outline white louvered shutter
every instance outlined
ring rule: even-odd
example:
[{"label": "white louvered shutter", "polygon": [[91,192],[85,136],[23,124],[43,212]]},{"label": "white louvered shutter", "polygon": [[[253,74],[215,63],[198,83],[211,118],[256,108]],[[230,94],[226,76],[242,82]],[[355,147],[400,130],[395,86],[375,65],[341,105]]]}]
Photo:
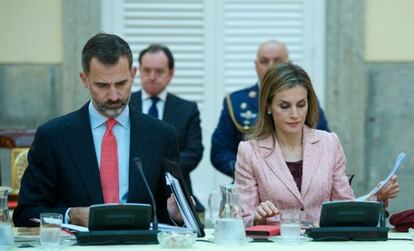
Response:
[{"label": "white louvered shutter", "polygon": [[[122,24],[120,28],[114,32],[121,36],[130,44],[134,57],[134,65],[139,65],[137,63],[139,52],[151,43],[160,43],[169,47],[172,52],[175,59],[175,75],[168,88],[169,91],[187,99],[195,101],[202,105],[204,100],[203,91],[203,63],[204,20],[204,15],[203,0],[125,0],[120,3],[122,7],[119,14],[120,20],[115,20]],[[137,73],[134,90],[140,89],[140,80]]]},{"label": "white louvered shutter", "polygon": [[275,39],[286,43],[290,52],[290,58],[297,63],[302,64],[303,52],[303,35],[304,31],[303,16],[303,0],[287,0],[283,1],[273,0],[225,0],[224,5],[224,45],[225,63],[224,82],[226,87],[226,91],[229,92],[254,84],[257,80],[254,63],[258,46],[264,41]]},{"label": "white louvered shutter", "polygon": [[[311,76],[322,104],[324,103],[323,72],[324,65],[322,56],[324,51],[322,25],[316,21],[318,15],[323,17],[323,0],[164,0],[125,0],[119,1],[103,0],[103,22],[104,30],[118,34],[127,40],[131,45],[135,58],[134,65],[140,50],[152,43],[161,43],[167,45],[173,53],[176,63],[175,76],[169,86],[169,91],[189,100],[196,101],[207,116],[207,127],[214,127],[221,107],[221,101],[224,95],[238,89],[253,85],[257,80],[254,63],[258,46],[261,42],[272,39],[276,39],[286,43],[289,49],[291,60],[305,68]],[[135,90],[141,86],[137,75]],[[314,34],[322,34],[316,38]]]},{"label": "white louvered shutter", "polygon": [[[217,172],[214,172],[209,160],[211,136],[218,122],[224,96],[232,91],[253,85],[257,80],[254,62],[259,43],[271,39],[276,39],[286,43],[290,52],[291,60],[305,68],[311,76],[322,104],[324,100],[323,94],[324,56],[324,0],[117,0],[102,0],[102,22],[104,31],[117,34],[129,42],[133,50],[136,66],[138,53],[150,43],[163,43],[171,49],[176,61],[175,76],[167,89],[183,98],[197,102],[201,114],[203,142],[205,148],[203,160],[191,175],[195,193],[206,207],[207,195],[220,184],[225,184],[231,181]],[[139,77],[137,77],[135,89],[140,88]]]}]

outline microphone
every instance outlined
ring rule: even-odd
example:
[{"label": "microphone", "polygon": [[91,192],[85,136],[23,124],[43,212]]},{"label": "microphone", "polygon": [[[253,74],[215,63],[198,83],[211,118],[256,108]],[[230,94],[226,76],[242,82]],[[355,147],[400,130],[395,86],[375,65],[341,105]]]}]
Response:
[{"label": "microphone", "polygon": [[380,220],[379,218],[380,223],[380,227],[386,227],[386,217],[384,203],[383,201],[379,202],[381,203]]},{"label": "microphone", "polygon": [[134,160],[136,166],[145,184],[145,186],[151,199],[152,204],[153,214],[152,229],[156,231],[158,230],[158,221],[157,216],[156,203],[152,192],[150,188],[147,180],[145,176],[143,171],[142,162],[140,158],[139,157],[135,157]]},{"label": "microphone", "polygon": [[[158,244],[157,236],[158,232],[158,223],[156,205],[155,200],[143,171],[141,159],[137,157],[133,159],[133,160],[145,184],[151,199],[153,212],[152,229],[146,229],[149,219],[149,210],[150,205],[137,203],[129,205],[108,205],[91,207],[90,212],[89,225],[90,223],[90,231],[84,232],[77,232],[75,233],[77,241],[79,245],[88,245],[141,244]],[[131,222],[132,220],[137,221],[135,215],[137,214],[145,217],[145,229],[139,228],[142,226],[137,226],[137,222]],[[91,219],[95,220],[93,229],[91,226]],[[144,214],[136,210],[141,210]],[[124,228],[126,224],[128,227]]]}]

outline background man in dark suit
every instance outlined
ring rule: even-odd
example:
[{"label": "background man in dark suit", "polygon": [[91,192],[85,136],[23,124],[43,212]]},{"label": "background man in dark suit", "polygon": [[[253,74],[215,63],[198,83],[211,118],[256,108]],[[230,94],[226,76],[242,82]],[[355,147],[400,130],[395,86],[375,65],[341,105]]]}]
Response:
[{"label": "background man in dark suit", "polygon": [[[180,157],[179,162],[188,190],[193,194],[191,185],[190,172],[196,168],[202,157],[203,150],[201,129],[200,124],[200,114],[196,103],[178,97],[172,94],[167,92],[166,88],[169,84],[174,75],[174,59],[172,54],[168,47],[157,44],[152,44],[140,52],[139,59],[139,72],[142,88],[142,90],[131,95],[130,106],[134,107],[143,112],[162,120],[176,128],[178,135]],[[204,208],[195,196],[193,196],[196,202],[196,211],[203,212]]]},{"label": "background man in dark suit", "polygon": [[[275,40],[271,40],[263,43],[259,46],[255,63],[256,71],[258,77],[258,81],[255,85],[233,92],[226,97],[223,102],[223,107],[218,124],[212,136],[212,143],[210,157],[212,163],[215,168],[221,172],[231,177],[234,177],[236,158],[239,143],[243,140],[244,134],[250,130],[256,122],[258,112],[259,92],[259,86],[266,72],[274,65],[278,63],[289,62],[288,50],[285,44]],[[319,121],[316,129],[329,131],[328,124],[322,109],[320,107],[319,112]]]},{"label": "background man in dark suit", "polygon": [[65,215],[65,221],[80,225],[88,225],[89,205],[111,202],[119,203],[130,202],[150,204],[150,198],[133,160],[136,156],[141,158],[145,175],[156,199],[158,216],[161,222],[170,222],[169,216],[178,221],[182,219],[174,199],[166,185],[162,162],[163,158],[178,161],[176,133],[173,128],[128,106],[131,90],[136,74],[136,68],[132,66],[132,55],[129,45],[118,36],[109,34],[97,34],[88,41],[82,51],[82,61],[83,71],[79,74],[84,86],[91,93],[91,101],[78,110],[47,122],[38,128],[28,156],[28,166],[22,178],[18,206],[14,212],[13,219],[16,226],[35,226],[30,218],[38,218],[41,212],[55,212]]}]

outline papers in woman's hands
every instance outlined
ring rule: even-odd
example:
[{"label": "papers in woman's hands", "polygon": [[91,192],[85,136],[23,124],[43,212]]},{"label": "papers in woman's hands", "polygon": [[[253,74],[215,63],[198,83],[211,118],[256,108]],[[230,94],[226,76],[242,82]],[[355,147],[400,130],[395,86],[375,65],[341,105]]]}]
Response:
[{"label": "papers in woman's hands", "polygon": [[391,180],[392,176],[394,176],[396,172],[400,166],[402,162],[405,158],[406,154],[403,152],[401,152],[398,156],[391,171],[385,180],[381,181],[380,184],[373,188],[369,193],[364,195],[357,198],[356,197],[356,201],[364,201],[368,199],[370,197],[376,194]]}]

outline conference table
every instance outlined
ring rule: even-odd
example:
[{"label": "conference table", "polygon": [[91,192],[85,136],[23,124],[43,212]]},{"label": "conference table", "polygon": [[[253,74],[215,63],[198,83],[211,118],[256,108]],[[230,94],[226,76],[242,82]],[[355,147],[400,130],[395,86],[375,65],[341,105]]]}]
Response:
[{"label": "conference table", "polygon": [[[332,250],[339,251],[344,250],[358,251],[362,250],[389,251],[397,250],[401,251],[410,250],[414,250],[414,242],[410,237],[408,233],[389,232],[389,239],[394,239],[396,240],[378,241],[354,241],[332,242],[317,242],[309,240],[298,244],[287,244],[273,241],[263,242],[252,241],[240,246],[221,246],[211,242],[214,229],[206,229],[206,236],[197,240],[193,247],[185,250],[207,251],[211,250],[242,251],[276,250],[309,251],[318,250],[316,251]],[[61,245],[60,250],[66,251],[79,250],[97,250],[101,251],[108,250],[143,250],[154,251],[171,250],[173,249],[164,248],[160,245],[134,245],[82,246],[76,245]],[[42,248],[38,245],[33,245],[32,247],[24,246],[22,247],[18,242],[13,250],[38,250]]]}]

